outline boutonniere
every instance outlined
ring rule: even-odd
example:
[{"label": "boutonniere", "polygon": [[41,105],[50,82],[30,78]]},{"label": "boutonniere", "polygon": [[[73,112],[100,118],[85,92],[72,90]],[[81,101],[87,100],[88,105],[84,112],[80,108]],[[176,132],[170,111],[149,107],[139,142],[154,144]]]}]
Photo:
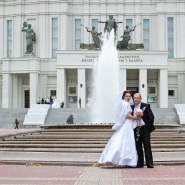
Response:
[{"label": "boutonniere", "polygon": [[146,108],[147,107],[143,107],[142,110],[144,112]]}]

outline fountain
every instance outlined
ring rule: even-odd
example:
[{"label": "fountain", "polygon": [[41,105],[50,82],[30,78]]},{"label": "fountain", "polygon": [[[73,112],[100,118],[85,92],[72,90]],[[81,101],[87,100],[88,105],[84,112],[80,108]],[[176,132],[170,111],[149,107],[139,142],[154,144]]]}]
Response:
[{"label": "fountain", "polygon": [[109,35],[108,33],[105,33],[104,38],[104,40],[101,53],[99,57],[99,60],[95,63],[94,72],[93,77],[94,75],[94,90],[93,94],[92,115],[93,115],[92,122],[95,123],[112,123],[115,121],[111,113],[113,112],[111,110],[112,106],[111,99],[115,97],[119,92],[119,67],[118,54],[115,43],[115,36],[113,28]]}]

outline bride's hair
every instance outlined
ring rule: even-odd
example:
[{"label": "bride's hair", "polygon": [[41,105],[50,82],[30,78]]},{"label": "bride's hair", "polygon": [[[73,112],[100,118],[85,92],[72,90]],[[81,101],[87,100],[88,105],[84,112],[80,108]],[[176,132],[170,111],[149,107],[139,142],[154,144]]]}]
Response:
[{"label": "bride's hair", "polygon": [[122,98],[123,100],[125,96],[127,93],[131,93],[130,94],[132,97],[132,92],[130,90],[125,90],[123,93]]}]

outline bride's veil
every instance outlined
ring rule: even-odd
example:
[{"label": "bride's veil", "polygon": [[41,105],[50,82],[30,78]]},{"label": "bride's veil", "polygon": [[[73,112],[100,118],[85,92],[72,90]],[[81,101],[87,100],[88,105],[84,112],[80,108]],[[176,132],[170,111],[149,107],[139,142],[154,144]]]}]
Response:
[{"label": "bride's veil", "polygon": [[[121,108],[121,104],[123,100],[122,97],[125,90],[126,92],[126,89],[125,89],[121,91],[116,97],[112,98],[112,106],[113,104],[112,109],[112,116],[114,117],[115,121],[116,121],[120,114]],[[131,106],[132,105],[134,104],[134,103],[132,98],[132,96],[129,102]]]}]

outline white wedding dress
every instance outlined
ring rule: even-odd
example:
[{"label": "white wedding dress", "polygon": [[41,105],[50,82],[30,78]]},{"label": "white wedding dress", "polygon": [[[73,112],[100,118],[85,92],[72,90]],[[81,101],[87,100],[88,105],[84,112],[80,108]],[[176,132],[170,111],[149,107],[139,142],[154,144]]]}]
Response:
[{"label": "white wedding dress", "polygon": [[120,110],[118,114],[119,115],[112,129],[117,131],[112,135],[112,136],[108,142],[102,153],[98,163],[103,164],[114,164],[130,166],[135,167],[137,164],[137,153],[135,143],[134,132],[132,126],[133,123],[131,119],[126,118],[127,114],[131,114],[132,110],[129,103],[124,100],[121,103]]},{"label": "white wedding dress", "polygon": [[58,105],[57,99],[55,99],[53,105],[52,103],[52,108],[60,108],[59,103]]}]

